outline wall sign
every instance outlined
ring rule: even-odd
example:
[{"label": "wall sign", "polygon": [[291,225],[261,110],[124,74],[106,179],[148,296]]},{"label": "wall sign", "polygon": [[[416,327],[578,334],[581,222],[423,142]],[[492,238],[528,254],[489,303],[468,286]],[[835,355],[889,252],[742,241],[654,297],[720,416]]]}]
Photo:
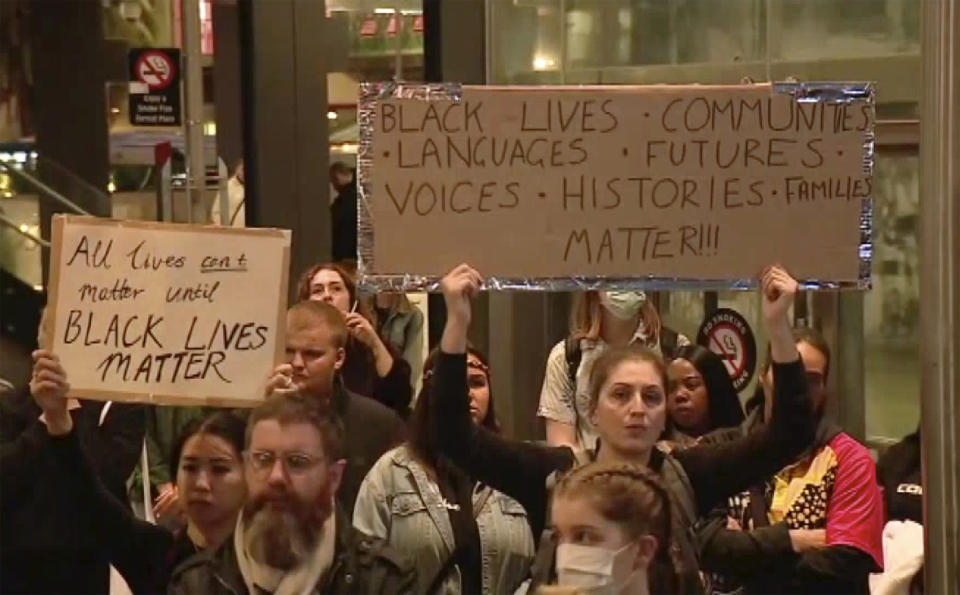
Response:
[{"label": "wall sign", "polygon": [[718,310],[703,322],[698,332],[697,342],[717,354],[723,362],[736,390],[740,391],[749,384],[755,371],[757,361],[756,344],[753,332],[745,318],[734,310],[723,308]]}]

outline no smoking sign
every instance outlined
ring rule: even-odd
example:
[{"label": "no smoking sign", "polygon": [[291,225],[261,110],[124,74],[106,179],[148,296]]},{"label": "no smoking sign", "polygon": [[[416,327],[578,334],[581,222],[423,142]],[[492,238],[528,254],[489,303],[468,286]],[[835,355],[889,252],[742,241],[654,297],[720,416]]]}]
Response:
[{"label": "no smoking sign", "polygon": [[149,86],[151,90],[167,89],[176,77],[176,66],[169,55],[160,51],[147,51],[138,58],[135,67],[137,79]]},{"label": "no smoking sign", "polygon": [[182,122],[181,113],[180,84],[180,51],[175,48],[139,48],[130,50],[129,59],[129,115],[131,124],[135,126],[180,126]]},{"label": "no smoking sign", "polygon": [[719,309],[704,321],[698,332],[697,342],[717,354],[723,362],[736,390],[739,391],[748,385],[756,369],[756,342],[749,324],[738,312],[730,309]]}]

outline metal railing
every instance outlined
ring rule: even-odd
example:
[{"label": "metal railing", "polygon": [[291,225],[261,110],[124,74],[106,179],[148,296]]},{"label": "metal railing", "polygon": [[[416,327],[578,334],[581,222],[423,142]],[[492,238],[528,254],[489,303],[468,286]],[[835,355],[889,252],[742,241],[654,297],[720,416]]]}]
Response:
[{"label": "metal railing", "polygon": [[[91,213],[81,207],[46,184],[27,172],[25,167],[21,167],[17,163],[10,160],[0,160],[0,171],[22,181],[32,187],[45,196],[55,201],[72,212],[84,215],[91,215]],[[103,193],[103,195],[108,201],[110,197]],[[46,160],[45,165],[54,163]],[[63,169],[62,167],[54,165],[55,168]]]},{"label": "metal railing", "polygon": [[20,235],[45,248],[50,248],[51,246],[50,242],[27,231],[6,216],[0,211],[0,224],[1,224],[11,229]]}]

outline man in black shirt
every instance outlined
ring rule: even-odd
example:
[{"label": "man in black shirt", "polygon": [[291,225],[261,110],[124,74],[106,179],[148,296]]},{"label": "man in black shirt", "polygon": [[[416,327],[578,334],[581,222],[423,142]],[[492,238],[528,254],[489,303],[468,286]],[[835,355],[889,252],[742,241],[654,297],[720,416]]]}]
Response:
[{"label": "man in black shirt", "polygon": [[381,455],[403,441],[406,427],[394,411],[373,400],[348,391],[338,376],[345,362],[345,348],[347,332],[342,314],[334,307],[324,302],[304,301],[292,306],[287,314],[286,345],[287,363],[279,365],[267,384],[267,396],[295,392],[329,409],[341,418],[346,431],[345,445],[347,464],[338,498],[348,518],[352,518],[354,504],[361,483],[366,474]]}]

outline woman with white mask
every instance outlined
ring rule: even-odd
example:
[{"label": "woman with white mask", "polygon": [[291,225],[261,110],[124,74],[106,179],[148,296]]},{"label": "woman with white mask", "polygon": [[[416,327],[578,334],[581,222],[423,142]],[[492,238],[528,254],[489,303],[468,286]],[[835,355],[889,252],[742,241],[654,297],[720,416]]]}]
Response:
[{"label": "woman with white mask", "polygon": [[679,592],[680,583],[679,561],[672,556],[674,531],[677,524],[667,490],[653,472],[641,466],[621,463],[592,463],[574,469],[558,482],[552,498],[551,521],[557,537],[556,566],[558,586],[586,595],[642,595]]},{"label": "woman with white mask", "polygon": [[644,291],[590,291],[576,296],[571,318],[570,335],[554,346],[548,357],[537,415],[545,421],[547,443],[553,446],[567,446],[577,449],[589,450],[595,448],[598,433],[590,418],[588,386],[591,366],[602,352],[612,346],[636,345],[645,347],[659,354],[668,362],[672,359],[677,348],[691,343],[686,337],[663,325],[655,307]]}]

